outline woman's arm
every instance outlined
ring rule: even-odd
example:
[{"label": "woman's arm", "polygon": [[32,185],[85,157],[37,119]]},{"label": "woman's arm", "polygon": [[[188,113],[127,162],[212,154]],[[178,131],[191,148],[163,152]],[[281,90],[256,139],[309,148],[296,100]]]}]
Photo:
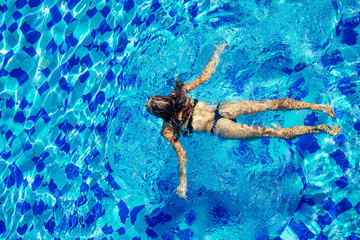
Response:
[{"label": "woman's arm", "polygon": [[179,197],[186,199],[187,183],[186,169],[185,165],[187,160],[186,157],[186,153],[185,151],[176,137],[175,137],[173,128],[168,127],[163,127],[161,134],[165,139],[171,143],[176,152],[178,157],[179,167],[179,185],[177,188],[177,193]]},{"label": "woman's arm", "polygon": [[215,48],[215,52],[213,57],[208,63],[202,72],[200,77],[197,78],[185,86],[186,93],[187,92],[189,92],[195,89],[199,86],[205,82],[209,80],[209,79],[215,71],[217,66],[218,66],[220,60],[220,56],[224,51],[225,47],[229,45],[227,43],[223,43]]}]

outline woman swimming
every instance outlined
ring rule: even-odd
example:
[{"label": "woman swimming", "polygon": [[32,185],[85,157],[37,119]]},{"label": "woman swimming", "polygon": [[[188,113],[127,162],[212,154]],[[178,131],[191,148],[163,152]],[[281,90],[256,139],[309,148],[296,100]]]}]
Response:
[{"label": "woman swimming", "polygon": [[277,110],[285,111],[289,110],[310,109],[314,111],[321,111],[335,118],[335,114],[331,105],[309,103],[295,100],[290,98],[261,101],[253,101],[247,100],[243,101],[218,103],[218,105],[210,105],[204,102],[189,98],[187,94],[208,80],[214,72],[219,63],[220,56],[228,44],[224,43],[216,47],[214,55],[202,72],[200,77],[187,84],[177,81],[175,87],[170,96],[166,96],[158,95],[151,97],[145,105],[149,113],[164,120],[161,134],[165,139],[171,143],[177,154],[179,163],[179,185],[177,188],[177,194],[182,198],[186,198],[187,186],[186,165],[186,153],[179,141],[179,136],[194,132],[210,132],[220,137],[228,139],[253,140],[265,137],[288,139],[293,139],[298,136],[315,133],[326,133],[332,135],[337,135],[341,129],[339,126],[325,126],[324,124],[315,126],[297,126],[289,128],[283,128],[273,124],[275,129],[268,127],[250,126],[236,122],[236,118],[241,115],[252,114],[269,110]]}]

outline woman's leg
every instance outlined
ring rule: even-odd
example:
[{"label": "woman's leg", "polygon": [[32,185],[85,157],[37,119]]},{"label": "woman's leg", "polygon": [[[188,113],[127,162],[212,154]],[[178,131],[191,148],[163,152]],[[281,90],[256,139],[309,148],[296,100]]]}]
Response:
[{"label": "woman's leg", "polygon": [[335,114],[332,107],[330,105],[309,103],[301,101],[297,101],[293,99],[289,98],[284,99],[269,100],[259,101],[251,101],[249,100],[233,102],[226,102],[221,104],[219,111],[220,115],[226,118],[233,119],[240,115],[249,114],[253,114],[264,111],[269,110],[279,110],[284,111],[291,110],[310,109],[314,111],[321,111],[335,118]]},{"label": "woman's leg", "polygon": [[326,127],[325,125],[309,126],[299,126],[288,128],[281,128],[274,124],[275,129],[269,127],[249,126],[244,124],[236,123],[226,118],[222,118],[217,121],[215,134],[221,137],[229,139],[233,139],[252,140],[262,138],[264,137],[288,139],[293,139],[299,136],[308,134],[317,133],[326,133],[332,135],[336,135],[340,132],[341,128],[337,126],[332,126]]}]

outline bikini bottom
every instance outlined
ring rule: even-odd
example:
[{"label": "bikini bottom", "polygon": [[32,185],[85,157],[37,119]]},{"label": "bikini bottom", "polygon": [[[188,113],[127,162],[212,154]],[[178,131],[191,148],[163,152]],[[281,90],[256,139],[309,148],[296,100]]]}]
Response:
[{"label": "bikini bottom", "polygon": [[[224,118],[224,117],[221,116],[219,112],[220,103],[216,106],[215,114],[213,122],[213,126],[211,130],[210,131],[213,135],[216,131],[216,124],[219,119]],[[191,116],[188,123],[187,127],[188,131],[189,134],[193,133],[193,127],[192,125],[193,117],[191,114]],[[198,101],[199,100],[194,99],[194,108]],[[230,120],[236,123],[236,119],[229,119]],[[229,118],[226,118],[227,119]]]},{"label": "bikini bottom", "polygon": [[[210,132],[213,134],[215,134],[216,130],[216,124],[219,119],[224,118],[224,117],[221,116],[219,112],[220,103],[218,103],[217,107],[216,107],[214,119],[213,124],[213,126]],[[236,123],[236,119],[229,119],[230,120]],[[226,118],[227,119],[229,118]]]}]

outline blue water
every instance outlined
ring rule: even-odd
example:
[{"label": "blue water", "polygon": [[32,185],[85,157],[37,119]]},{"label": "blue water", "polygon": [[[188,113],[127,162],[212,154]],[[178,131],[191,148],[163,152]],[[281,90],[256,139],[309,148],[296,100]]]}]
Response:
[{"label": "blue water", "polygon": [[[316,1],[260,0],[248,1],[135,1],[131,0],[85,1],[18,0],[0,2],[0,239],[284,239],[360,239],[359,149],[360,114],[359,103],[359,42],[360,4],[355,1],[334,0]],[[276,123],[284,127],[322,124],[342,126],[341,134],[335,137],[323,134],[303,136],[294,140],[264,139],[249,142],[224,140],[208,134],[196,134],[180,139],[188,157],[188,201],[181,200],[175,194],[178,178],[176,154],[160,135],[161,121],[149,115],[143,106],[151,95],[170,93],[175,76],[189,82],[198,76],[212,55],[214,47],[225,41],[229,44],[212,79],[191,93],[191,97],[212,103],[228,101],[271,99],[289,97],[310,102],[332,104],[338,117],[332,118],[322,113],[305,110],[288,112],[268,112],[238,118],[243,123],[262,126]]]}]

